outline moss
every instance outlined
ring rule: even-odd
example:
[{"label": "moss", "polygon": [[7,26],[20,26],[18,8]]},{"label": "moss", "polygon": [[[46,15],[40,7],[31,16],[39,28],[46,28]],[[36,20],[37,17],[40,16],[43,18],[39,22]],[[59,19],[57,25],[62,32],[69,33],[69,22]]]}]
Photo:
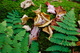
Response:
[{"label": "moss", "polygon": [[[32,12],[32,10],[37,10],[35,9],[39,8],[40,4],[42,5],[42,12],[45,12],[46,14],[47,8],[45,4],[46,1],[48,1],[53,5],[56,7],[61,6],[67,11],[72,10],[70,9],[75,8],[75,11],[77,20],[80,19],[80,17],[78,16],[80,13],[80,4],[68,1],[64,0],[61,0],[64,2],[51,2],[51,0],[36,0],[38,1],[34,0],[32,1],[34,2],[36,6],[32,6],[26,9],[25,10],[20,7],[20,3],[25,0],[19,0],[15,1],[9,0],[1,0],[0,3],[0,13],[1,11],[0,16],[0,22],[5,18],[6,18],[7,13],[10,12],[15,9],[19,11],[19,13],[20,11],[22,15],[25,14],[26,14],[30,17],[34,17],[33,18],[35,17],[35,13]],[[52,43],[50,43],[47,39],[47,37],[50,35],[48,35],[43,32],[41,32],[40,35],[38,42],[39,42],[40,46],[41,49],[39,50],[43,51],[48,47],[52,45]],[[55,15],[47,13],[51,16],[51,19],[55,18]],[[32,24],[30,23],[28,22],[28,24]],[[44,51],[43,53],[45,53]]]}]

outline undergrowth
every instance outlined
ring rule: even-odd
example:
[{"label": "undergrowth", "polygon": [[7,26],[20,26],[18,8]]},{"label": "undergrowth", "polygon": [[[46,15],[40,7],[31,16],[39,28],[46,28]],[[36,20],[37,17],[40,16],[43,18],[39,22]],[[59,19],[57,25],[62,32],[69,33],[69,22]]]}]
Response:
[{"label": "undergrowth", "polygon": [[[1,11],[0,16],[0,22],[4,20],[2,19],[5,19],[8,11],[9,12],[10,12],[15,9],[19,11],[20,13],[21,11],[21,15],[19,16],[25,15],[23,14],[27,14],[29,17],[33,17],[34,18],[36,16],[35,13],[32,12],[32,10],[37,10],[35,9],[39,8],[40,4],[42,5],[42,12],[46,12],[47,10],[47,8],[45,4],[46,1],[50,2],[50,3],[56,7],[61,6],[68,12],[69,11],[73,8],[76,10],[74,10],[76,15],[77,20],[80,19],[80,17],[78,16],[80,13],[80,4],[68,1],[64,0],[62,1],[64,2],[59,3],[61,2],[51,2],[51,0],[36,0],[38,1],[34,0],[32,1],[34,2],[36,6],[32,6],[26,9],[22,9],[20,6],[20,3],[25,0],[19,0],[15,1],[9,0],[1,0],[0,3],[0,13]],[[48,47],[52,45],[52,43],[45,38],[49,36],[45,34],[47,33],[41,32],[39,37],[38,41],[40,45],[41,50],[40,48],[40,50],[44,53],[44,50]],[[51,14],[48,15],[51,15],[51,19],[55,18],[55,15]],[[21,17],[20,16],[20,18],[21,18]],[[28,24],[29,24],[29,23],[28,22]],[[44,37],[44,35],[45,35],[45,36]],[[44,42],[45,42],[45,43],[44,44]],[[49,43],[49,44],[48,45],[48,43]],[[47,53],[47,52],[46,51],[46,53]]]}]

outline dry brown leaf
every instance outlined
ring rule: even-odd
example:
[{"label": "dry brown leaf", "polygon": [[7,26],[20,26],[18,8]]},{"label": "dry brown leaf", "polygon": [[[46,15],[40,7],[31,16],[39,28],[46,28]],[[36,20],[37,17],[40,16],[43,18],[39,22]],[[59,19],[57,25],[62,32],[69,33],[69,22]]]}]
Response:
[{"label": "dry brown leaf", "polygon": [[49,41],[52,36],[53,32],[50,26],[48,26],[50,34],[49,39]]},{"label": "dry brown leaf", "polygon": [[56,16],[62,17],[62,16],[66,14],[66,12],[60,5],[59,7],[55,7],[56,10],[55,10],[57,14]]},{"label": "dry brown leaf", "polygon": [[43,28],[43,31],[49,34],[50,34],[49,31],[48,27],[44,27],[46,28]]},{"label": "dry brown leaf", "polygon": [[31,6],[32,4],[34,7],[34,2],[33,4],[32,0],[26,0],[21,3],[21,8],[25,9]]},{"label": "dry brown leaf", "polygon": [[39,26],[40,27],[44,27],[49,25],[52,21],[52,20],[49,21]]},{"label": "dry brown leaf", "polygon": [[52,36],[53,32],[51,26],[49,26],[44,28],[43,27],[43,31],[49,34],[50,36],[49,37],[49,41]]},{"label": "dry brown leaf", "polygon": [[44,13],[41,13],[42,18],[47,21],[50,21],[50,15],[47,14],[43,12]]},{"label": "dry brown leaf", "polygon": [[[36,16],[34,19],[34,26],[43,27],[44,27],[50,24],[51,23],[50,16],[43,12],[38,12],[37,11]],[[40,6],[40,8],[41,8],[41,7]]]},{"label": "dry brown leaf", "polygon": [[24,14],[22,18],[21,17],[22,25],[23,25],[27,23],[28,19],[30,19],[30,17],[28,17],[28,16]]}]

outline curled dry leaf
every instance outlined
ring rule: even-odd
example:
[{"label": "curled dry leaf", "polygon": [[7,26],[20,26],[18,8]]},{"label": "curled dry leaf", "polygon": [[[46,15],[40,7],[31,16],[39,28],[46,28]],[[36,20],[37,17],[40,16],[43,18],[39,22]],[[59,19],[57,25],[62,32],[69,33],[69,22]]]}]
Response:
[{"label": "curled dry leaf", "polygon": [[32,4],[34,7],[34,2],[33,4],[32,0],[26,0],[21,3],[21,8],[25,9],[31,6]]},{"label": "curled dry leaf", "polygon": [[42,25],[38,26],[40,27],[44,27],[49,25],[52,21],[53,20],[51,20],[47,22]]},{"label": "curled dry leaf", "polygon": [[40,4],[40,8],[35,11],[34,12],[36,13],[36,17],[34,19],[34,26],[43,27],[44,27],[50,24],[51,23],[50,18],[50,16],[43,12],[41,12],[41,10],[39,9],[41,9],[41,5]]},{"label": "curled dry leaf", "polygon": [[52,20],[50,20],[50,16],[44,13],[39,13],[41,14],[37,14],[36,18],[34,18],[34,25],[38,26],[39,27],[44,27],[50,24]]},{"label": "curled dry leaf", "polygon": [[31,31],[31,29],[29,25],[25,25],[21,28],[23,28],[27,31]]},{"label": "curled dry leaf", "polygon": [[36,26],[35,25],[31,31],[31,34],[29,36],[29,43],[30,45],[33,40],[37,40],[37,39],[39,35],[39,28]]},{"label": "curled dry leaf", "polygon": [[43,31],[49,34],[50,35],[49,38],[49,40],[52,36],[53,32],[51,27],[49,26],[44,28],[43,27]]},{"label": "curled dry leaf", "polygon": [[21,17],[22,25],[23,25],[27,23],[28,19],[30,19],[30,17],[28,17],[28,16],[24,14],[22,18]]},{"label": "curled dry leaf", "polygon": [[48,7],[47,13],[48,12],[49,13],[56,14],[55,9],[55,7],[48,2],[46,2],[46,4]]},{"label": "curled dry leaf", "polygon": [[64,14],[65,16],[66,12],[63,8],[64,7],[58,6],[60,7],[55,7],[56,10],[55,10],[57,14],[56,17],[58,16],[58,18],[61,18]]}]

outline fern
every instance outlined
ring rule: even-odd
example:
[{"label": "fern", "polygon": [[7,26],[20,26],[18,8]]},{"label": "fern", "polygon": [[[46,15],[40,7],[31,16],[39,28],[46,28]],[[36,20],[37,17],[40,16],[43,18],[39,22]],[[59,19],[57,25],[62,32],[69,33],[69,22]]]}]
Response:
[{"label": "fern", "polygon": [[[29,48],[28,50],[29,47],[28,44],[29,33],[25,33],[27,32],[24,30],[23,30],[18,33],[14,35],[13,32],[15,31],[13,31],[11,26],[7,26],[6,21],[2,21],[4,22],[0,23],[0,27],[2,28],[0,31],[0,52],[3,53],[28,53]],[[14,36],[14,38],[10,38],[13,36]],[[4,28],[3,29],[3,27],[4,27]]]},{"label": "fern", "polygon": [[54,45],[46,49],[46,51],[60,51],[58,50],[65,52],[70,51],[68,47],[61,46],[57,45]]},{"label": "fern", "polygon": [[12,13],[8,13],[7,18],[3,20],[7,20],[6,21],[8,25],[8,26],[12,26],[14,33],[15,34],[19,33],[22,29],[23,31],[22,27],[23,26],[18,23],[21,23],[21,19],[19,18],[21,18],[20,14],[17,10],[13,10]]},{"label": "fern", "polygon": [[[14,10],[14,11],[11,12],[13,13],[8,13],[7,18],[8,19],[3,19],[7,21],[7,25],[10,26],[11,26],[13,27],[9,27],[5,30],[9,32],[6,33],[4,32],[5,28],[6,27],[2,28],[3,32],[1,31],[3,34],[5,34],[3,33],[7,34],[3,36],[5,36],[4,39],[3,40],[4,42],[1,42],[0,46],[2,47],[2,51],[0,52],[5,53],[28,53],[29,51],[29,47],[28,43],[29,39],[29,33],[25,33],[27,32],[23,29],[22,30],[22,25],[18,24],[21,23],[20,17],[21,17],[18,11]],[[37,42],[33,42],[31,45],[30,52],[32,53],[32,51],[34,51],[33,53],[38,53],[38,49],[39,51],[38,47],[38,43]],[[10,30],[10,28],[14,29],[12,30]],[[9,37],[6,36],[6,35],[9,35]],[[33,48],[37,48],[34,50],[33,49]],[[2,43],[6,43],[4,44]],[[1,25],[1,27],[2,27],[2,26]],[[2,46],[3,45],[3,48]],[[10,49],[7,49],[8,48]]]},{"label": "fern", "polygon": [[67,36],[63,34],[59,33],[55,33],[53,36],[53,38],[63,39],[66,40],[71,41],[69,40],[74,41],[78,41],[77,37],[68,35]]},{"label": "fern", "polygon": [[38,53],[39,47],[38,49],[39,46],[37,42],[33,41],[31,45],[31,47],[29,52],[32,53]]},{"label": "fern", "polygon": [[[56,23],[60,26],[51,26],[57,31],[61,33],[57,33],[53,34],[53,36],[50,40],[50,42],[57,44],[56,46],[52,45],[54,46],[48,48],[48,49],[45,50],[50,51],[56,51],[69,52],[70,51],[69,47],[72,46],[76,46],[76,43],[74,42],[78,41],[78,38],[75,36],[74,35],[80,34],[80,33],[77,32],[78,29],[75,27],[78,26],[74,23],[76,23],[75,20],[76,20],[74,10],[69,11],[64,17],[63,15],[63,19],[60,20],[63,22],[58,22]],[[67,46],[68,46],[68,47],[67,48]]]}]

